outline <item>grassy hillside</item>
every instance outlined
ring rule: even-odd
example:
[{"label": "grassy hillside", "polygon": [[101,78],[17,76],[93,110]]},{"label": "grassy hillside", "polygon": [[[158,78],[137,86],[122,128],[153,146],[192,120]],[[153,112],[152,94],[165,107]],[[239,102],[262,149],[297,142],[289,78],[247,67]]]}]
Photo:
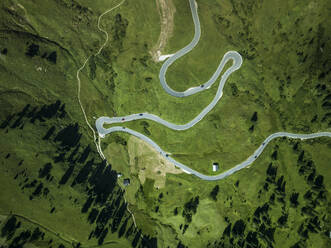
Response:
[{"label": "grassy hillside", "polygon": [[[244,56],[244,63],[242,68],[230,77],[225,87],[223,98],[214,110],[192,129],[181,132],[171,131],[150,121],[139,121],[125,125],[146,134],[182,162],[201,172],[212,174],[211,167],[212,162],[219,162],[222,170],[228,169],[247,158],[271,132],[284,131],[304,133],[330,130],[328,99],[331,86],[327,83],[330,78],[328,66],[330,59],[325,49],[329,44],[330,35],[327,31],[327,3],[321,5],[285,3],[281,1],[263,2],[256,4],[252,2],[225,1],[219,2],[212,1],[198,2],[198,8],[202,29],[201,40],[196,49],[175,63],[168,72],[167,77],[169,83],[174,89],[183,90],[206,81],[214,71],[223,54],[228,50],[237,50]],[[278,247],[286,238],[288,247],[297,245],[314,247],[315,242],[320,242],[322,247],[327,246],[327,239],[322,231],[309,239],[296,232],[302,223],[308,225],[307,220],[298,217],[291,207],[290,199],[292,192],[306,193],[308,185],[302,188],[298,184],[305,185],[305,178],[298,177],[298,169],[288,167],[297,162],[290,145],[286,145],[283,140],[274,141],[271,145],[283,147],[284,152],[278,179],[287,174],[286,192],[281,192],[283,199],[279,205],[273,206],[274,212],[267,213],[273,218],[267,225],[276,230],[272,240],[263,240],[264,233],[255,229],[257,224],[252,221],[255,210],[262,206],[272,194],[267,195],[260,201],[265,179],[265,174],[269,164],[268,159],[273,153],[267,151],[251,168],[219,184],[222,199],[229,199],[215,204],[209,195],[215,185],[197,180],[185,174],[177,175],[168,174],[165,187],[157,190],[158,180],[154,175],[149,176],[150,180],[141,181],[142,173],[132,168],[145,158],[129,153],[133,142],[128,135],[117,135],[128,142],[116,147],[117,134],[105,139],[103,144],[106,155],[112,161],[126,161],[124,166],[119,165],[118,169],[135,179],[135,183],[127,190],[128,198],[144,216],[137,216],[148,228],[151,224],[146,217],[146,213],[173,231],[182,232],[178,235],[187,246],[194,244],[198,247],[203,247],[210,241],[212,248],[216,237],[221,235],[230,222],[234,224],[238,219],[245,219],[246,231],[239,235],[234,235],[238,242],[246,237],[250,231],[257,232],[261,245]],[[133,84],[132,80],[120,81],[114,90],[120,92],[114,106],[117,115],[123,115],[145,111],[151,112],[178,123],[183,123],[191,119],[210,101],[216,90],[217,84],[207,92],[183,99],[173,99],[159,91],[157,77],[150,76],[152,84],[148,88],[143,81],[133,87],[141,89],[137,95],[130,90]],[[164,54],[179,50],[193,38],[193,26],[188,3],[183,1],[174,1],[176,8],[174,33]],[[327,138],[312,141],[314,145],[307,146],[308,151],[318,146],[320,150],[314,150],[316,167],[322,170],[326,169],[330,143]],[[185,203],[199,194],[199,206],[187,230],[183,231],[186,221],[182,215]],[[240,197],[229,190],[227,185],[232,185],[244,179],[253,186],[241,188],[245,191]],[[278,219],[282,213],[293,216],[287,227],[281,228]],[[153,68],[152,62],[144,71],[137,69],[132,77],[137,78]],[[221,242],[227,247],[234,247],[234,240],[226,240],[226,234],[223,241],[219,240],[214,244]],[[241,210],[233,209],[230,198],[237,202],[241,202]],[[221,222],[226,213],[231,214],[233,219]],[[174,204],[179,203],[178,215],[174,216]],[[289,184],[288,180],[293,181],[292,177],[297,178],[298,185]],[[291,240],[284,237],[285,232],[291,232]],[[326,214],[328,203],[320,211]],[[220,220],[214,223],[215,216],[221,216]],[[329,226],[329,220],[325,219],[325,227]],[[147,99],[141,97],[142,91]],[[242,243],[237,243],[238,247],[242,247]],[[257,121],[253,116],[256,111]],[[129,92],[128,100],[125,92]]]},{"label": "grassy hillside", "polygon": [[[95,148],[92,135],[85,122],[77,98],[77,70],[88,57],[92,55],[81,75],[81,100],[91,125],[98,116],[118,116],[148,111],[175,123],[185,123],[198,114],[213,98],[217,88],[217,83],[207,91],[184,99],[174,98],[165,93],[158,80],[158,74],[161,64],[153,62],[149,52],[157,41],[160,30],[160,22],[155,1],[140,1],[128,0],[101,20],[101,27],[109,33],[109,41],[99,56],[94,56],[106,38],[97,28],[98,16],[121,1],[63,0],[31,1],[4,0],[0,4],[0,107],[0,236],[0,246],[75,247],[235,247],[330,247],[328,235],[330,228],[330,185],[329,180],[330,140],[325,138],[302,142],[285,139],[274,140],[261,156],[252,166],[221,182],[205,182],[184,173],[179,173],[147,147],[125,134],[113,134],[105,138],[101,144],[110,166],[101,160]],[[180,161],[203,173],[212,174],[211,162],[219,162],[223,171],[248,157],[268,134],[276,131],[309,132],[330,130],[330,38],[329,25],[330,1],[234,1],[197,1],[202,30],[201,40],[196,48],[172,66],[167,75],[168,82],[174,89],[181,90],[206,82],[227,50],[238,50],[245,59],[242,68],[231,75],[225,87],[222,101],[198,124],[188,131],[176,132],[149,121],[136,121],[125,125],[147,135]],[[176,52],[193,38],[193,27],[188,1],[172,0],[176,8],[174,32],[163,54]],[[124,189],[119,186],[127,176],[132,183]],[[137,228],[128,208],[134,213]],[[117,172],[124,175],[117,179]]]},{"label": "grassy hillside", "polygon": [[[117,173],[101,159],[96,151],[91,134],[86,125],[77,98],[77,85],[76,72],[86,58],[97,51],[106,38],[97,29],[97,20],[100,14],[116,5],[119,1],[98,1],[97,5],[93,1],[82,3],[78,1],[2,1],[0,5],[1,20],[0,25],[0,65],[1,73],[0,88],[1,94],[0,133],[1,178],[0,211],[1,246],[8,247],[36,246],[41,247],[90,247],[95,246],[116,247],[147,246],[155,243],[155,238],[146,235],[135,225],[131,215],[127,210],[127,204],[123,196],[124,192],[118,184]],[[82,86],[81,99],[89,99],[91,91],[96,96],[98,90],[91,84],[92,90],[86,89],[87,85]],[[101,24],[114,26],[120,16],[108,15],[108,22]],[[126,6],[134,5],[129,10],[143,8],[138,4],[127,2]]]},{"label": "grassy hillside", "polygon": [[[211,173],[211,163],[216,161],[221,164],[224,171],[247,158],[266,137],[273,132],[284,131],[303,133],[330,130],[330,111],[328,98],[330,93],[329,58],[327,51],[329,44],[329,33],[325,31],[329,22],[326,18],[327,5],[316,5],[314,9],[303,3],[294,7],[291,3],[286,4],[266,2],[258,4],[231,2],[217,3],[209,1],[198,4],[202,28],[201,40],[196,49],[179,60],[172,66],[167,74],[168,83],[177,90],[183,90],[206,81],[212,74],[224,53],[229,50],[238,50],[243,56],[244,62],[241,68],[230,76],[226,84],[223,97],[218,105],[199,123],[194,128],[181,132],[173,131],[149,121],[137,121],[125,125],[147,134],[180,161],[204,173]],[[98,115],[119,116],[146,111],[159,115],[163,118],[176,123],[185,123],[198,114],[212,100],[217,88],[217,83],[207,91],[182,99],[174,98],[166,94],[160,85],[157,77],[159,66],[148,60],[145,65],[136,50],[134,57],[124,51],[118,57],[118,67],[114,67],[115,71],[121,71],[114,80],[112,99],[114,113],[110,109]],[[176,51],[193,37],[189,5],[178,0],[178,9],[175,16],[175,30],[168,44],[174,44],[166,53]],[[280,7],[268,15],[268,20],[263,19],[273,3]],[[183,31],[182,22],[189,23],[187,32]],[[123,50],[133,50],[132,46],[124,44]],[[256,111],[257,121],[251,120]],[[182,9],[185,14],[178,15]]]}]

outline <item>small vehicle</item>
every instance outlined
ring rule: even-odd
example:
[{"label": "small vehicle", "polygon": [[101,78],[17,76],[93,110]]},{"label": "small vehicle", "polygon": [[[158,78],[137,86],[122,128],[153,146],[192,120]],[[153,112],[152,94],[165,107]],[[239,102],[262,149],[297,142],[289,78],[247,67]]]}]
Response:
[{"label": "small vehicle", "polygon": [[126,120],[124,119],[126,118],[122,118],[122,121]]},{"label": "small vehicle", "polygon": [[140,112],[139,116],[143,116],[142,112],[141,114]]}]

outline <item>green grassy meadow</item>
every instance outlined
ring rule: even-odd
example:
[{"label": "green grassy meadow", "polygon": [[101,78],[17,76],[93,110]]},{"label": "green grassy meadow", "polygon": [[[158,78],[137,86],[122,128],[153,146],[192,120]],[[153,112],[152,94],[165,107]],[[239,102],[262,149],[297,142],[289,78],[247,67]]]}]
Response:
[{"label": "green grassy meadow", "polygon": [[[306,19],[313,18],[318,10],[308,12],[308,17],[303,18],[303,4],[292,10],[292,5],[279,5],[279,11],[275,11],[272,18],[263,21],[264,10],[271,8],[267,3],[250,7],[253,17],[249,18],[241,10],[236,2],[223,4],[210,2],[198,6],[202,30],[201,40],[194,50],[176,62],[169,70],[167,76],[169,84],[177,90],[183,90],[206,81],[215,69],[223,54],[228,50],[237,50],[242,53],[244,60],[242,68],[231,75],[224,89],[224,94],[219,104],[199,123],[194,128],[181,132],[173,131],[147,120],[150,137],[172,154],[180,161],[204,173],[211,173],[211,162],[218,161],[225,170],[246,159],[269,134],[279,131],[297,132],[302,133],[329,130],[328,109],[322,106],[330,90],[325,78],[321,77],[328,62],[327,54],[323,54],[319,61],[313,60],[314,50],[310,47],[320,45],[328,39],[327,35],[320,37],[319,45],[312,39],[326,24],[323,15],[310,23],[312,31],[305,32]],[[177,123],[185,123],[198,114],[212,99],[217,88],[217,83],[207,91],[182,99],[173,98],[165,93],[159,83],[157,76],[159,68],[152,62],[146,69],[134,59],[129,64],[130,56],[124,52],[119,56],[119,60],[128,62],[119,66],[126,71],[127,66],[135,68],[134,74],[122,72],[115,80],[113,99],[113,115],[109,109],[99,115],[120,116],[147,111],[158,115],[167,120]],[[178,17],[172,38],[179,37],[177,42],[169,49],[169,53],[175,51],[192,37],[193,23],[186,33],[177,26],[184,22],[191,22],[190,11],[187,4],[180,2],[179,10],[186,7],[185,14]],[[125,124],[136,130],[143,131],[144,125],[141,121]],[[293,15],[287,17],[289,25],[276,23],[289,11],[293,11]],[[280,30],[281,25],[290,30],[296,30],[296,33]],[[258,115],[258,121],[250,121],[255,111]],[[284,49],[283,57],[278,57],[279,49]],[[153,79],[148,82],[141,79],[148,76]],[[260,22],[264,23],[263,28],[259,30]],[[312,40],[312,45],[307,44],[306,40]],[[236,14],[229,15],[234,8]],[[280,40],[285,34],[289,38]],[[321,91],[321,85],[325,85],[325,89]],[[296,19],[298,27],[293,26]],[[262,42],[255,42],[252,37]],[[268,47],[274,47],[272,52]],[[299,41],[302,45],[296,46]],[[191,84],[192,80],[198,83]],[[146,97],[140,97],[143,93]]]},{"label": "green grassy meadow", "polygon": [[[186,98],[175,98],[165,93],[159,82],[158,75],[161,64],[153,61],[148,51],[156,44],[160,31],[160,20],[155,1],[126,0],[120,7],[103,17],[100,25],[109,33],[109,41],[99,56],[93,56],[104,42],[106,36],[97,29],[98,16],[121,1],[63,0],[31,1],[5,0],[0,3],[0,108],[0,246],[11,247],[24,243],[32,247],[205,247],[329,247],[330,215],[330,139],[324,138],[306,141],[282,139],[273,141],[253,165],[222,181],[207,182],[186,174],[166,174],[164,186],[156,187],[159,177],[150,173],[159,159],[152,153],[137,155],[128,149],[134,145],[129,135],[120,133],[110,134],[100,143],[111,167],[107,172],[94,146],[92,134],[85,122],[78,102],[76,73],[87,57],[92,56],[81,74],[81,100],[91,126],[99,116],[121,116],[148,111],[174,123],[186,123],[197,115],[213,98],[218,86],[218,81],[208,90]],[[148,136],[179,161],[205,174],[212,174],[212,162],[220,163],[220,172],[228,169],[247,158],[269,134],[279,131],[305,133],[331,130],[330,87],[330,1],[289,1],[281,0],[263,1],[213,0],[197,1],[202,31],[201,40],[194,50],[174,63],[167,73],[167,81],[174,90],[182,90],[201,84],[209,79],[226,51],[233,50],[240,52],[244,60],[242,67],[231,75],[226,83],[221,101],[204,119],[191,129],[180,132],[170,130],[151,121],[135,121],[124,125]],[[174,30],[163,54],[174,53],[191,41],[194,30],[188,1],[172,0],[176,8]],[[114,170],[124,175],[118,181],[128,177],[132,183],[123,190],[116,182]],[[5,232],[11,216],[22,222],[15,232]],[[46,237],[35,240],[30,236],[38,225]],[[39,175],[47,163],[53,164],[49,178]],[[134,213],[137,229],[126,207],[124,197],[128,200],[128,208]],[[145,181],[141,182],[141,166],[146,166]],[[257,119],[252,118],[256,111]]]}]

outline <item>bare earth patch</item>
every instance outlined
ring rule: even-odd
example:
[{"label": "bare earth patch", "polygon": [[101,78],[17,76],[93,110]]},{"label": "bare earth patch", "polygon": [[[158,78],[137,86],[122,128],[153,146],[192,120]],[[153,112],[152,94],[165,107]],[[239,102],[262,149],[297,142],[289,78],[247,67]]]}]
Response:
[{"label": "bare earth patch", "polygon": [[177,168],[170,162],[165,159],[151,146],[145,142],[133,136],[131,136],[128,141],[128,148],[130,168],[132,173],[137,173],[141,184],[145,183],[146,178],[155,179],[154,187],[161,188],[165,186],[166,176],[167,173],[177,174],[182,173],[181,169]]},{"label": "bare earth patch", "polygon": [[162,51],[165,47],[168,40],[171,36],[173,31],[174,23],[175,6],[174,5],[172,1],[173,0],[155,0],[157,5],[158,11],[160,16],[161,24],[161,30],[157,44],[154,46],[150,52],[154,61],[158,62]]}]

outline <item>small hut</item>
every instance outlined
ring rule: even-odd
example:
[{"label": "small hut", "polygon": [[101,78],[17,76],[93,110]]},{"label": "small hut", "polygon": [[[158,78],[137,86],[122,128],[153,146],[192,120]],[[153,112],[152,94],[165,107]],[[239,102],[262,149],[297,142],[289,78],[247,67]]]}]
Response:
[{"label": "small hut", "polygon": [[213,172],[215,172],[219,170],[219,164],[215,162],[212,164],[212,168]]},{"label": "small hut", "polygon": [[130,185],[130,179],[129,178],[125,178],[123,181],[124,186],[126,186]]}]

